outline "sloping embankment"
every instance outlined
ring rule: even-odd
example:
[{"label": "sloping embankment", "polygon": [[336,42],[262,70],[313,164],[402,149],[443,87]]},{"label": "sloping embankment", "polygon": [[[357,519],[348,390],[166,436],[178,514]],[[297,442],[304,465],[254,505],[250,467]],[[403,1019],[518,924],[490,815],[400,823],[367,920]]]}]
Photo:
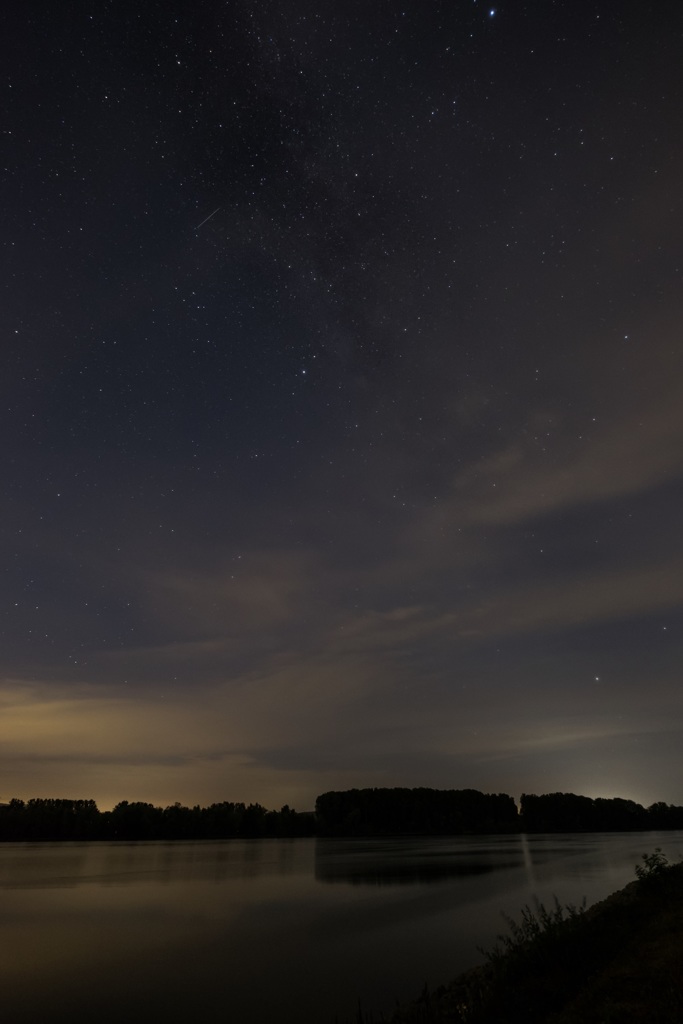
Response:
[{"label": "sloping embankment", "polygon": [[397,1010],[391,1024],[541,1024],[683,1024],[683,864],[669,867],[660,873],[631,884],[581,914],[559,921],[559,912],[546,914],[545,921],[531,940],[518,933],[507,941],[507,950],[434,992],[425,994],[415,1003]]}]

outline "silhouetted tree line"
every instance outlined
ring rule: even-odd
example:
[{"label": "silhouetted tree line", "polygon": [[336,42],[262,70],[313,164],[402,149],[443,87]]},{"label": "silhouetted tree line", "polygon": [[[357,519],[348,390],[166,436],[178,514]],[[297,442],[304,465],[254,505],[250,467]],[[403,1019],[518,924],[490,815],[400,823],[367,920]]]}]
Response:
[{"label": "silhouetted tree line", "polygon": [[405,834],[461,834],[517,832],[520,828],[517,807],[512,797],[505,794],[484,794],[475,790],[437,790],[425,788],[375,788],[328,792],[318,797],[316,803],[317,834],[328,836],[351,836]]},{"label": "silhouetted tree line", "polygon": [[223,839],[243,837],[292,837],[312,835],[314,831],[314,816],[310,813],[298,813],[286,805],[279,811],[269,811],[257,804],[223,802],[204,807],[186,807],[177,803],[162,809],[149,803],[121,801],[110,811],[99,812],[95,800],[45,799],[13,800],[0,806],[0,841],[156,840]]},{"label": "silhouetted tree line", "polygon": [[568,793],[554,793],[539,796],[522,794],[520,802],[520,822],[522,831],[529,832],[637,831],[683,829],[683,807],[657,802],[646,808],[634,801],[618,798],[591,798]]},{"label": "silhouetted tree line", "polygon": [[437,835],[560,832],[683,830],[683,807],[658,802],[646,808],[635,802],[618,798],[590,798],[569,793],[521,796],[519,812],[513,798],[505,794],[485,794],[475,790],[437,790],[425,788],[378,788],[329,792],[317,797],[315,813],[297,812],[285,805],[280,811],[268,811],[260,805],[224,802],[189,808],[178,803],[162,808],[149,803],[121,801],[110,811],[100,812],[94,800],[43,799],[15,800],[0,805],[0,841],[164,840],[217,839],[257,837],[358,836],[404,834]]},{"label": "silhouetted tree line", "polygon": [[336,790],[323,794],[316,801],[317,834],[325,836],[356,836],[402,834],[456,834],[532,832],[633,831],[683,829],[683,808],[659,802],[646,809],[633,801],[617,798],[591,798],[570,794],[522,795],[519,812],[512,798],[505,794],[484,794],[475,790],[400,789]]}]

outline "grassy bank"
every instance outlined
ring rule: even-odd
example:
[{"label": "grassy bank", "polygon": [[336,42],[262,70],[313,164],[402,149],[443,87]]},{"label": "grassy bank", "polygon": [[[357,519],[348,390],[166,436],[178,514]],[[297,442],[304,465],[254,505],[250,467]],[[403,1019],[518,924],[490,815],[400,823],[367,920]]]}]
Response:
[{"label": "grassy bank", "polygon": [[572,907],[524,908],[519,922],[509,922],[509,931],[487,955],[486,963],[433,992],[426,992],[414,1003],[397,1009],[389,1019],[392,1024],[522,1024],[681,1024],[683,1020],[683,864],[669,866],[658,852],[643,858],[637,869],[637,880],[586,911]]}]

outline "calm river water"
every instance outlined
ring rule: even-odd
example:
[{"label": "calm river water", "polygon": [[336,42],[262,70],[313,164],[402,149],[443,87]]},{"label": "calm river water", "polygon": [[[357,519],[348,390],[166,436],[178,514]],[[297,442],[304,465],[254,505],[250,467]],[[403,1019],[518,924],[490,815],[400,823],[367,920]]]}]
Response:
[{"label": "calm river water", "polygon": [[489,948],[505,927],[502,912],[518,918],[521,907],[537,898],[552,906],[553,894],[562,902],[595,902],[632,880],[639,857],[659,846],[673,861],[683,855],[683,833],[651,833],[362,840],[271,840],[177,843],[0,844],[0,1019],[17,1024],[176,1022],[238,1022],[244,1024],[329,1024],[352,1020],[359,997],[365,1010],[389,1012],[396,1000],[416,997],[426,981],[433,987],[483,959],[477,947]]}]

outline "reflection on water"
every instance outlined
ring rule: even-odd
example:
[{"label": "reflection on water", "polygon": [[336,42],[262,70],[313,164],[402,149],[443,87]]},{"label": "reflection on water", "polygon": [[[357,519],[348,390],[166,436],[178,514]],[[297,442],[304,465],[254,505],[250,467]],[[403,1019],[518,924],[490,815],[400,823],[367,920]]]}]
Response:
[{"label": "reflection on water", "polygon": [[120,1024],[121,1020],[185,1024],[192,1020],[324,1024],[353,1019],[358,998],[377,1016],[391,1009],[396,999],[414,998],[424,984],[437,985],[482,959],[476,947],[489,948],[504,926],[500,912],[513,916],[532,899],[593,902],[630,881],[641,854],[659,846],[674,860],[683,853],[683,833],[650,834],[415,838],[376,840],[281,840],[175,843],[0,844],[0,948],[1,1020],[16,1023]]},{"label": "reflection on water", "polygon": [[355,840],[319,840],[316,846],[315,877],[322,882],[374,886],[424,884],[480,875],[521,866],[523,859],[518,837],[501,836],[494,843],[478,841],[472,846],[460,838]]},{"label": "reflection on water", "polygon": [[274,874],[280,876],[289,874],[296,870],[296,840],[269,841],[248,840],[225,842],[212,842],[48,843],[12,843],[0,848],[0,888],[66,888],[89,884],[111,886],[146,883],[151,879],[160,884],[196,880],[224,881],[228,879],[248,880]]}]

